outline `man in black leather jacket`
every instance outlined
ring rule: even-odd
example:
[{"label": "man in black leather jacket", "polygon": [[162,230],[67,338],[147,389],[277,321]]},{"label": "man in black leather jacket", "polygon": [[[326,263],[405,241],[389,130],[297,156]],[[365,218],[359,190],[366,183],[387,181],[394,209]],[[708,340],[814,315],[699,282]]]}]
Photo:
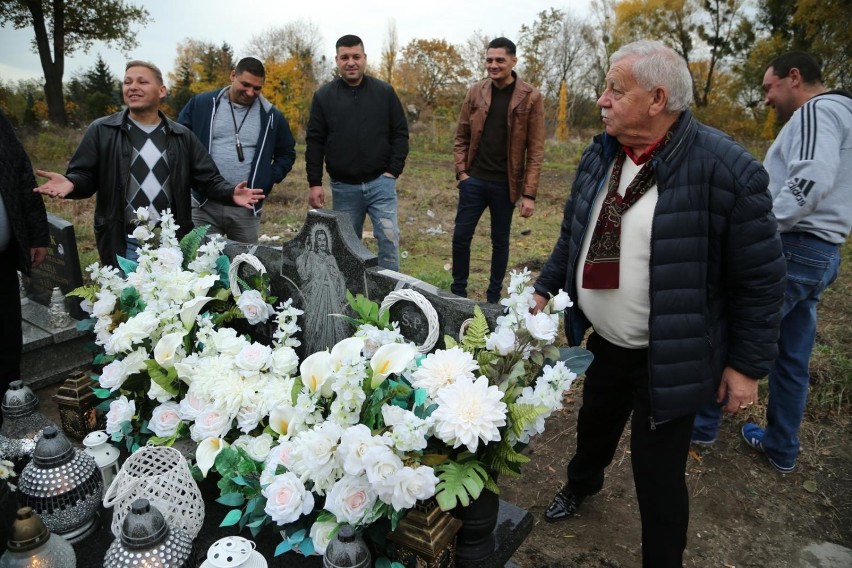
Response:
[{"label": "man in black leather jacket", "polygon": [[180,227],[179,236],[192,229],[190,194],[191,187],[199,187],[208,198],[251,208],[264,197],[262,189],[249,189],[245,181],[234,187],[224,180],[204,147],[191,131],[167,118],[160,110],[160,104],[166,93],[161,72],[154,64],[141,61],[131,61],[127,64],[122,91],[126,109],[95,121],[90,125],[70,162],[65,176],[57,173],[38,170],[36,174],[49,180],[36,188],[36,192],[55,198],[83,199],[97,193],[94,227],[101,263],[118,267],[117,256],[134,259],[138,243],[131,236],[136,209],[144,207],[155,220],[168,209]]}]

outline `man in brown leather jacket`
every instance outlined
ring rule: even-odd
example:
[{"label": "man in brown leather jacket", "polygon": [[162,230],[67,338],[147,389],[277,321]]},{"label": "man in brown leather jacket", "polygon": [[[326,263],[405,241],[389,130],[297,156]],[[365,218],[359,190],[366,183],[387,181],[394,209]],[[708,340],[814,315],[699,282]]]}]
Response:
[{"label": "man in brown leather jacket", "polygon": [[521,80],[513,70],[517,62],[515,44],[504,36],[491,41],[486,52],[486,67],[489,77],[473,85],[469,90],[463,103],[454,143],[454,159],[459,198],[452,245],[453,263],[451,292],[466,298],[470,259],[470,246],[478,221],[486,208],[490,209],[492,253],[490,280],[486,295],[488,303],[498,303],[508,262],[510,229],[514,207],[517,202],[522,217],[529,217],[533,214],[543,156],[545,132],[543,97],[537,89]]}]

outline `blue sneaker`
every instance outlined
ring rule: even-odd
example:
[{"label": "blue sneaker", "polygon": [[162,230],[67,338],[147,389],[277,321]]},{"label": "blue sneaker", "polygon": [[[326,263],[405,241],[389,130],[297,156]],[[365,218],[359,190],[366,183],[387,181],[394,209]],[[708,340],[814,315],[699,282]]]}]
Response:
[{"label": "blue sneaker", "polygon": [[741,432],[742,436],[746,443],[754,449],[763,454],[774,468],[781,473],[785,474],[793,472],[795,468],[795,463],[789,466],[785,466],[779,463],[767,454],[762,444],[762,440],[765,434],[764,429],[753,423],[746,423],[742,428]]}]

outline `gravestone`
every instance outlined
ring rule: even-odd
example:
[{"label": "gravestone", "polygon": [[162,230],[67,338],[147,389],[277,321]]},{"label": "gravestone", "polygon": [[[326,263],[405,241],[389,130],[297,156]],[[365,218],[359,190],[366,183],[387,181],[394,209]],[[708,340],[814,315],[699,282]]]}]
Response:
[{"label": "gravestone", "polygon": [[[48,213],[48,218],[50,242],[45,260],[39,267],[33,270],[31,276],[26,283],[27,297],[45,306],[49,305],[53,288],[58,286],[64,294],[84,284],[79,261],[76,239],[73,225],[66,220],[52,214]],[[74,318],[79,320],[88,317],[80,307],[80,298],[68,297],[66,301],[66,306],[70,315]]]},{"label": "gravestone", "polygon": [[[302,345],[299,350],[300,358],[331,346],[352,334],[353,329],[343,316],[354,316],[345,299],[346,289],[354,295],[360,294],[380,304],[391,291],[407,288],[420,292],[434,308],[438,319],[438,348],[443,347],[444,334],[457,339],[463,322],[472,317],[476,301],[459,297],[413,277],[379,267],[377,258],[357,237],[346,214],[324,209],[309,211],[304,226],[295,238],[279,247],[269,245],[229,243],[224,251],[231,259],[242,253],[251,253],[259,258],[270,274],[272,292],[281,300],[292,297],[294,305],[306,312],[300,319]],[[390,319],[399,323],[401,331],[405,337],[419,345],[423,344],[429,332],[427,318],[418,306],[408,300],[399,300],[390,307]],[[492,326],[502,310],[498,305],[479,304]],[[240,275],[254,269],[243,265]],[[267,336],[271,335],[272,327],[268,325]]]}]

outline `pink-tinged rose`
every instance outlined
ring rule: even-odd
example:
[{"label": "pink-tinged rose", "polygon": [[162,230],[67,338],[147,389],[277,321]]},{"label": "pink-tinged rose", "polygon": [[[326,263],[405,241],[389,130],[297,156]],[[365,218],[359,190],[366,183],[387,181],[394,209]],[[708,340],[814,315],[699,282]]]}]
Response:
[{"label": "pink-tinged rose", "polygon": [[261,491],[267,500],[265,511],[277,524],[282,525],[296,521],[303,515],[310,513],[314,506],[314,496],[306,490],[301,480],[294,474],[289,471],[275,477],[273,482]]},{"label": "pink-tinged rose", "polygon": [[124,382],[128,378],[122,361],[114,360],[103,368],[99,379],[99,383],[102,388],[108,388],[112,392],[118,389]]},{"label": "pink-tinged rose", "polygon": [[271,348],[267,346],[257,343],[252,343],[245,346],[236,356],[234,362],[237,367],[243,371],[254,372],[260,371],[266,367],[271,354]]},{"label": "pink-tinged rose", "polygon": [[128,400],[126,396],[122,396],[110,403],[110,408],[106,416],[106,424],[105,429],[108,434],[112,434],[121,431],[121,424],[131,420],[135,413],[135,401]]},{"label": "pink-tinged rose", "polygon": [[338,522],[343,522],[353,525],[357,525],[363,522],[369,522],[368,514],[377,500],[377,495],[372,485],[365,476],[352,476],[346,475],[337,481],[326,496],[325,508],[337,517]]},{"label": "pink-tinged rose", "polygon": [[264,301],[260,293],[255,290],[249,290],[241,294],[237,302],[237,306],[242,312],[248,322],[253,325],[266,322],[270,316],[274,315],[274,309]]},{"label": "pink-tinged rose", "polygon": [[230,416],[226,415],[215,409],[204,409],[196,419],[195,423],[191,427],[191,436],[194,441],[198,442],[206,438],[214,437],[215,438],[224,437],[230,429],[232,420]]},{"label": "pink-tinged rose", "polygon": [[154,408],[148,427],[157,436],[167,438],[174,436],[181,422],[180,411],[180,405],[175,402],[166,402]]}]

